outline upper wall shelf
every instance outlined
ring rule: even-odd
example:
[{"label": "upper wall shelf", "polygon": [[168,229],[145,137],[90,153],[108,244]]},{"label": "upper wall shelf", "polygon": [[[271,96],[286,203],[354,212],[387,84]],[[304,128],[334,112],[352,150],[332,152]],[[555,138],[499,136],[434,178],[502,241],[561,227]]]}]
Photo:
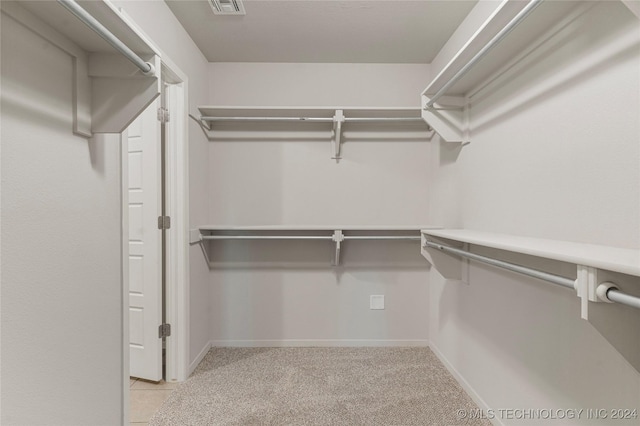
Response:
[{"label": "upper wall shelf", "polygon": [[73,94],[73,133],[89,138],[95,133],[121,133],[134,119],[145,108],[160,94],[160,72],[161,66],[159,52],[144,36],[127,16],[108,1],[72,1],[83,9],[136,55],[153,66],[153,70],[145,74],[95,32],[57,1],[20,2],[1,1],[1,12],[25,26],[48,42],[54,44],[71,57],[73,64],[74,89]]},{"label": "upper wall shelf", "polygon": [[332,125],[333,129],[332,145],[333,143],[332,158],[338,161],[341,157],[342,126],[346,123],[380,123],[410,125],[416,125],[428,132],[428,128],[423,119],[419,108],[404,107],[390,108],[358,107],[246,107],[202,106],[198,108],[201,115],[198,120],[207,131],[214,131],[217,123],[275,123],[327,123]]},{"label": "upper wall shelf", "polygon": [[593,5],[594,2],[559,2],[536,0],[507,0],[500,3],[493,12],[453,56],[422,93],[423,117],[446,142],[468,143],[470,141],[468,119],[469,98],[513,67],[537,48],[544,42]]}]

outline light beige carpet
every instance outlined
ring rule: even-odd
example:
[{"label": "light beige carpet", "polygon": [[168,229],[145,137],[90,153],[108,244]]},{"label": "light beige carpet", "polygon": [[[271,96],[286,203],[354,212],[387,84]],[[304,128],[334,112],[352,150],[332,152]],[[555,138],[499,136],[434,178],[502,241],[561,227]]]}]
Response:
[{"label": "light beige carpet", "polygon": [[459,419],[458,410],[470,410],[478,408],[435,356],[428,348],[212,348],[191,377],[177,388],[150,421],[150,425],[349,425],[490,425],[486,422]]}]

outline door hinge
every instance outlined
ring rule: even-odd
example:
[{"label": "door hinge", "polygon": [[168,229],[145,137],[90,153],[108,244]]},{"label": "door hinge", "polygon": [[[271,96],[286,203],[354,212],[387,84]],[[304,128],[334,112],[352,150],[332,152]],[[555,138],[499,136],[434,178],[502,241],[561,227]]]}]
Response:
[{"label": "door hinge", "polygon": [[158,219],[158,229],[163,230],[170,229],[171,221],[169,216],[159,216]]},{"label": "door hinge", "polygon": [[161,324],[159,327],[159,338],[170,337],[171,335],[171,328],[170,324]]},{"label": "door hinge", "polygon": [[166,108],[160,107],[157,111],[157,118],[161,123],[165,123],[169,122],[170,118],[169,112]]}]

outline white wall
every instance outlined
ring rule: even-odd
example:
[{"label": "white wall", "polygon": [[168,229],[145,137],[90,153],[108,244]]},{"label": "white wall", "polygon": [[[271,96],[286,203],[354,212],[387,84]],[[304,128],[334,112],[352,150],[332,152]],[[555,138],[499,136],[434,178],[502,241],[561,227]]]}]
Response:
[{"label": "white wall", "polygon": [[116,137],[89,140],[72,135],[72,65],[70,56],[2,13],[2,105],[1,128],[2,169],[1,240],[2,300],[1,318],[2,328],[2,424],[52,425],[120,424],[123,419],[123,360],[121,267],[120,146]]},{"label": "white wall", "polygon": [[210,104],[245,106],[350,106],[412,107],[420,105],[420,94],[429,78],[429,66],[420,64],[334,64],[312,63],[211,63],[210,68]]},{"label": "white wall", "polygon": [[[431,184],[430,221],[449,218],[447,225],[477,230],[631,248],[640,248],[640,145],[640,102],[638,20],[619,2],[603,2],[572,24],[518,69],[472,99],[471,121],[472,143],[458,151],[443,143],[434,143]],[[640,375],[607,340],[613,337],[606,332],[600,334],[593,324],[579,319],[579,301],[573,292],[472,262],[469,285],[446,283],[434,269],[430,273],[430,343],[490,408],[640,408]],[[574,266],[476,248],[483,253],[575,277]],[[628,339],[637,338],[640,313],[618,305],[615,312],[625,311],[626,321],[620,321],[617,314],[609,313],[608,328],[613,320],[619,333]],[[638,278],[618,276],[629,292],[640,294]],[[609,418],[595,423],[635,424]],[[580,424],[594,424],[582,417]]]},{"label": "white wall", "polygon": [[[345,242],[341,268],[331,268],[333,245],[327,242],[270,242],[262,244],[244,243],[216,243],[210,246],[213,315],[212,338],[215,344],[328,344],[376,344],[423,343],[427,339],[426,282],[426,264],[420,259],[418,244],[405,242]],[[342,159],[338,164],[331,158],[331,127],[326,125],[289,126],[284,132],[279,126],[244,126],[241,132],[219,124],[210,143],[209,224],[224,225],[414,225],[425,224],[428,190],[425,185],[430,149],[424,126],[398,128],[371,125],[345,126]],[[219,63],[210,65],[210,105],[301,106],[341,106],[418,107],[420,89],[428,78],[428,65]],[[370,294],[386,294],[387,305],[384,311],[369,311]]]},{"label": "white wall", "polygon": [[[119,424],[127,417],[123,406],[124,376],[122,324],[120,147],[117,136],[97,136],[92,142],[72,135],[71,95],[72,73],[70,57],[2,14],[2,374],[2,424],[106,424]],[[164,2],[118,2],[188,77],[191,106],[206,102],[208,91],[206,62]],[[210,336],[208,267],[198,248],[191,248],[191,361],[209,344]],[[208,213],[208,202],[205,197],[207,166],[206,155],[208,144],[198,125],[189,123],[191,223],[202,223]]]},{"label": "white wall", "polygon": [[[189,112],[196,112],[196,106],[208,103],[208,63],[164,1],[133,1],[123,0],[114,2],[117,6],[122,8],[177,67],[188,76],[189,105]],[[192,363],[210,340],[210,314],[208,268],[199,246],[193,246],[189,248],[190,270],[190,317],[189,362]],[[208,165],[207,161],[208,143],[198,124],[190,119],[188,125],[189,145],[189,221],[192,228],[206,221],[208,214],[207,185]]]}]

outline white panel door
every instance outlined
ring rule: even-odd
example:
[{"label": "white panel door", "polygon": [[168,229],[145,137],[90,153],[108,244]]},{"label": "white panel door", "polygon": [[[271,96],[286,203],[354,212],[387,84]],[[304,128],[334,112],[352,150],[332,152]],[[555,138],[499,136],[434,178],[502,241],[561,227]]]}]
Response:
[{"label": "white panel door", "polygon": [[130,333],[130,376],[158,382],[162,377],[162,341],[159,337],[159,327],[162,321],[161,278],[161,232],[158,228],[158,217],[161,213],[161,174],[160,123],[157,119],[158,102],[154,102],[127,128],[128,152],[128,198],[129,236],[129,311]]}]

